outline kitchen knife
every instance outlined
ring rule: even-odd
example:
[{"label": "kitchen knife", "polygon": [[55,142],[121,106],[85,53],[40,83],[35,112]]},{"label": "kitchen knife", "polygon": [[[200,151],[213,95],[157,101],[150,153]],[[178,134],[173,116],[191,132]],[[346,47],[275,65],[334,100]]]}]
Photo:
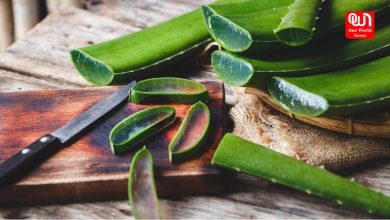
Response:
[{"label": "kitchen knife", "polygon": [[133,81],[108,97],[104,99],[84,112],[62,127],[53,132],[54,133],[44,135],[28,146],[24,148],[7,160],[0,164],[0,184],[9,183],[14,180],[14,178],[22,175],[31,168],[32,165],[39,162],[60,149],[81,132],[113,109],[124,101],[128,99],[129,91],[135,84],[137,82]]}]

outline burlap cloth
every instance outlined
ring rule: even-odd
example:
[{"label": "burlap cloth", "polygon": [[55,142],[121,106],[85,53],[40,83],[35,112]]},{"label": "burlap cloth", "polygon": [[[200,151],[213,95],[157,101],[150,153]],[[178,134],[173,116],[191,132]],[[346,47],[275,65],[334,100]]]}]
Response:
[{"label": "burlap cloth", "polygon": [[276,151],[303,161],[310,164],[332,170],[342,169],[362,162],[378,158],[390,157],[390,140],[371,138],[353,136],[330,131],[300,122],[289,117],[273,109],[253,95],[238,92],[236,95],[237,103],[230,111],[230,115],[234,122],[234,133],[239,136],[256,143],[264,145]]}]

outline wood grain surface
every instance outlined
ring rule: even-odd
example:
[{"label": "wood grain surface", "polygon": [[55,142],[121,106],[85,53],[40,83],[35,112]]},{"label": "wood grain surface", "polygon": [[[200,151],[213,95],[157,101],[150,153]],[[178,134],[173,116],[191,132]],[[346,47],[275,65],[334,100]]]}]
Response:
[{"label": "wood grain surface", "polygon": [[[17,90],[47,88],[56,85],[60,88],[72,88],[89,86],[77,74],[69,60],[68,49],[89,43],[95,43],[101,40],[112,38],[128,31],[134,31],[154,24],[193,9],[212,0],[203,0],[199,1],[187,0],[88,0],[88,10],[98,16],[79,10],[68,10],[55,13],[48,17],[31,32],[29,36],[14,44],[4,53],[0,54],[0,66],[9,76],[7,84],[0,80],[0,90],[4,92]],[[371,218],[376,216],[370,216],[361,212],[343,207],[331,202],[274,184],[264,183],[256,179],[251,178],[245,181],[233,179],[224,182],[229,188],[228,192],[216,195],[196,196],[165,197],[160,200],[164,218],[303,218]],[[132,218],[130,209],[127,200],[120,201],[70,204],[63,205],[32,206],[16,208],[0,208],[0,218]],[[378,160],[341,172],[341,174],[390,195],[390,160]],[[192,78],[215,79],[211,69],[189,66],[183,69],[183,73],[190,73]],[[226,94],[227,102],[234,105],[235,97],[231,90],[227,89]],[[34,80],[40,81],[35,85]]]}]

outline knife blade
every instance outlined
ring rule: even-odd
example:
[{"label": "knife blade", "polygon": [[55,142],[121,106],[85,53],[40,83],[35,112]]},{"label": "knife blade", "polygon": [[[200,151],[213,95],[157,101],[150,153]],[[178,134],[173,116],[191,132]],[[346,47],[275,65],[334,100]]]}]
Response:
[{"label": "knife blade", "polygon": [[137,82],[133,81],[122,88],[93,106],[63,126],[52,133],[44,135],[28,146],[24,148],[7,160],[0,164],[0,184],[10,183],[14,178],[19,177],[31,169],[32,166],[56,152],[68,143],[73,138],[116,107],[128,98],[129,91]]}]

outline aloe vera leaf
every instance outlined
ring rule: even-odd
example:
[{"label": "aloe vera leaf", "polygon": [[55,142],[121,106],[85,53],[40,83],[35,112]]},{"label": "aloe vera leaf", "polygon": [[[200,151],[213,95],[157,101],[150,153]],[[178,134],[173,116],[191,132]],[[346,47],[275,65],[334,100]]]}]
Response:
[{"label": "aloe vera leaf", "polygon": [[160,78],[155,78],[144,80],[139,82],[130,90],[129,101],[136,103],[175,103],[192,104],[199,101],[206,102],[210,99],[206,88],[203,84],[190,80],[180,78],[166,77]]},{"label": "aloe vera leaf", "polygon": [[298,76],[318,74],[322,72],[335,70],[358,64],[382,57],[389,53],[390,45],[390,26],[387,25],[376,30],[375,38],[370,40],[358,41],[346,40],[343,36],[339,39],[324,42],[320,45],[312,44],[300,49],[299,53],[269,54],[257,53],[254,55],[242,55],[224,51],[215,51],[212,55],[212,64],[214,71],[222,81],[232,86],[264,87],[271,76]]},{"label": "aloe vera leaf", "polygon": [[212,164],[218,165],[227,168],[259,177],[315,195],[334,201],[340,204],[365,211],[369,213],[381,215],[385,217],[390,217],[390,197],[384,194],[342,177],[336,175],[323,169],[312,166],[282,154],[276,152],[263,146],[255,144],[231,134],[226,134],[220,143],[212,159]]},{"label": "aloe vera leaf", "polygon": [[390,104],[390,55],[383,58],[350,68],[330,73],[303,77],[275,77],[270,80],[269,87],[269,91],[274,100],[281,106],[287,110],[295,114],[312,117],[317,116],[345,115],[364,111],[370,109],[379,108]]},{"label": "aloe vera leaf", "polygon": [[167,65],[173,62],[187,54],[190,54],[202,45],[210,40],[209,34],[206,28],[202,22],[202,15],[200,10],[196,10],[152,27],[95,45],[73,50],[71,52],[72,59],[76,67],[84,78],[91,83],[95,85],[101,86],[113,83],[122,83],[139,76],[141,74],[146,74],[158,65]]},{"label": "aloe vera leaf", "polygon": [[293,4],[289,8],[289,10],[283,18],[281,22],[274,32],[279,41],[290,46],[300,46],[305,44],[309,42],[312,38],[315,28],[315,24],[319,17],[318,18],[322,3],[326,0],[295,0]]},{"label": "aloe vera leaf", "polygon": [[153,161],[152,154],[144,147],[135,154],[132,160],[129,173],[128,188],[128,194],[129,200],[132,210],[132,215],[137,219],[162,219],[155,184],[154,176]]},{"label": "aloe vera leaf", "polygon": [[[89,82],[97,86],[102,86],[110,84],[122,84],[130,81],[136,78],[147,76],[159,71],[164,67],[186,57],[191,55],[201,49],[201,46],[212,40],[204,24],[201,9],[197,10],[190,12],[154,26],[137,32],[128,34],[121,37],[94,45],[72,50],[71,55],[73,63],[83,77]],[[220,0],[215,3],[234,2],[241,0]]]},{"label": "aloe vera leaf", "polygon": [[[220,44],[224,49],[235,52],[241,52],[249,50],[254,51],[259,51],[288,48],[279,41],[273,31],[279,26],[282,17],[284,17],[288,11],[288,7],[294,0],[281,0],[269,1],[255,0],[253,1],[246,1],[230,4],[209,5],[202,7],[204,17],[209,31],[214,40]],[[377,15],[388,14],[390,1],[389,0],[381,1],[354,1],[348,0],[344,1],[334,0],[329,0],[324,3],[323,11],[321,11],[316,33],[314,39],[324,37],[344,27],[344,16],[347,11],[374,11]]]},{"label": "aloe vera leaf", "polygon": [[135,113],[126,118],[117,124],[111,131],[109,137],[111,148],[114,154],[117,154],[125,152],[137,146],[141,142],[145,140],[158,132],[170,124],[174,120],[175,116],[175,110],[173,107],[165,106],[158,106],[156,107],[152,107]]},{"label": "aloe vera leaf", "polygon": [[209,129],[210,123],[210,113],[209,108],[203,102],[198,102],[192,105],[175,135],[171,141],[168,148],[169,150],[169,158],[171,162],[179,162],[184,161],[189,159],[201,151],[202,145],[207,138],[207,133]]}]

